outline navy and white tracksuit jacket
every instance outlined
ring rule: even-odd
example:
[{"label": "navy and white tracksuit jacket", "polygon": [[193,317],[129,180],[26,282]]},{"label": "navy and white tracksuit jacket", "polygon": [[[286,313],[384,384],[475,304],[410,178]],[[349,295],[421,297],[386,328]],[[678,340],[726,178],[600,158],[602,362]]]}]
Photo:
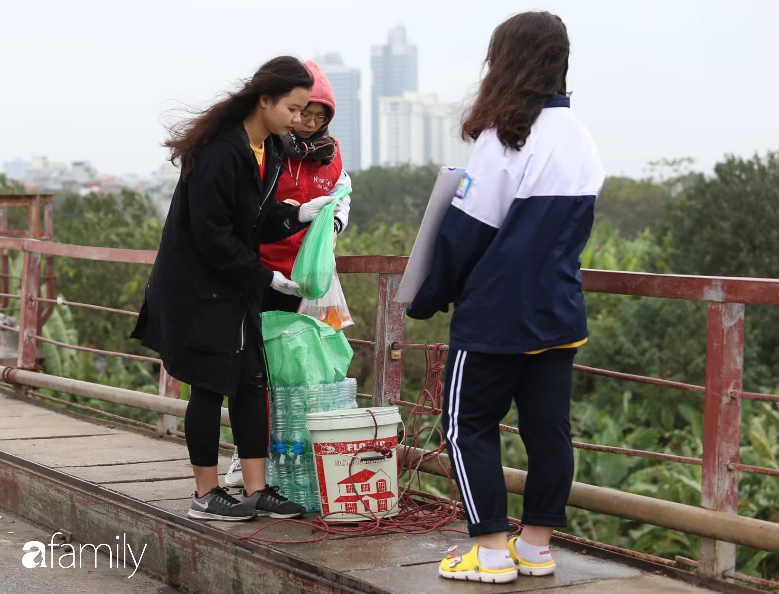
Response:
[{"label": "navy and white tracksuit jacket", "polygon": [[450,348],[494,354],[524,353],[581,341],[587,337],[586,313],[581,285],[580,256],[591,233],[595,200],[606,177],[593,139],[570,109],[570,98],[557,94],[548,100],[520,152],[501,145],[494,128],[481,133],[459,188],[444,219],[436,242],[432,270],[408,310],[410,318],[426,319],[454,303],[455,310],[451,324]]}]

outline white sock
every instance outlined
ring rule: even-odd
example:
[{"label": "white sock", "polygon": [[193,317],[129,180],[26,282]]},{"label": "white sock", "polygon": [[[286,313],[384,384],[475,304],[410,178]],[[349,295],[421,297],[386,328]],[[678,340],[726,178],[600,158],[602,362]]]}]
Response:
[{"label": "white sock", "polygon": [[480,565],[486,569],[495,570],[499,570],[511,568],[515,565],[508,549],[500,550],[496,550],[479,547],[478,552],[478,560]]},{"label": "white sock", "polygon": [[515,554],[523,560],[529,563],[540,564],[552,561],[550,550],[548,545],[544,546],[537,546],[526,543],[521,537],[518,537],[514,544]]}]

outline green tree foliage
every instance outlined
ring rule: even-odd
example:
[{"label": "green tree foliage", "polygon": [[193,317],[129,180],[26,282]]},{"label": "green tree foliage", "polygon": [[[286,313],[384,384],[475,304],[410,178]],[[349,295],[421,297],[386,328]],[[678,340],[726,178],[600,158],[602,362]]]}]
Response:
[{"label": "green tree foliage", "polygon": [[650,180],[636,180],[624,177],[610,177],[605,182],[602,191],[597,200],[596,211],[596,224],[606,221],[610,221],[614,227],[618,229],[623,236],[629,237],[645,231],[660,219],[664,208],[671,200],[670,191],[665,187],[654,183]]},{"label": "green tree foliage", "polygon": [[729,276],[779,278],[779,207],[779,152],[770,152],[766,155],[746,159],[730,156],[715,166],[713,177],[697,176],[680,197],[667,209],[660,229],[665,238],[664,247],[675,273]]},{"label": "green tree foliage", "polygon": [[[131,389],[154,394],[158,393],[158,378],[153,374],[153,370],[143,363],[111,357],[105,357],[72,350],[43,343],[43,371],[48,374],[116,387]],[[79,345],[79,338],[72,309],[67,306],[58,306],[43,329],[43,337],[71,345]],[[128,407],[97,400],[83,398],[61,393],[54,394],[67,402],[78,402],[100,410],[149,423],[155,423],[156,414]]]},{"label": "green tree foliage", "polygon": [[[666,211],[659,227],[669,265],[676,274],[779,278],[779,196],[779,152],[770,152],[747,159],[730,156],[716,165],[712,177],[697,176],[677,200]],[[779,334],[775,330],[779,325],[779,307],[747,306],[747,353],[745,366],[761,376],[754,379],[758,386],[774,387],[779,373]]]},{"label": "green tree foliage", "polygon": [[8,179],[4,174],[0,174],[0,194],[14,194],[23,193],[24,191],[22,184],[14,180]]},{"label": "green tree foliage", "polygon": [[[149,199],[131,191],[123,191],[120,195],[101,195],[93,194],[83,197],[68,195],[55,201],[55,240],[61,243],[91,246],[147,250],[157,250],[163,223],[158,219],[153,205]],[[134,311],[139,310],[151,266],[62,258],[55,260],[56,292],[68,300]],[[108,350],[139,349],[127,339],[135,322],[134,318],[79,309],[72,313],[83,344]]]},{"label": "green tree foliage", "polygon": [[361,228],[370,223],[383,223],[387,224],[402,223],[416,230],[421,222],[429,197],[440,167],[435,165],[418,166],[403,165],[395,167],[375,167],[352,174],[352,180],[355,191],[351,206],[350,221]]}]

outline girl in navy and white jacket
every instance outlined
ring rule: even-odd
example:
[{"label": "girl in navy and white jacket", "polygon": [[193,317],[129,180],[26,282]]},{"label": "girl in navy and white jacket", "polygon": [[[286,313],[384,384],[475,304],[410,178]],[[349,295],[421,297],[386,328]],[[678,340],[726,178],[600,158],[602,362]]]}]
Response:
[{"label": "girl in navy and white jacket", "polygon": [[[566,526],[565,508],[574,472],[569,419],[573,362],[576,351],[588,338],[579,259],[591,233],[594,205],[605,177],[592,136],[572,112],[566,86],[569,49],[567,30],[559,17],[541,11],[517,14],[499,26],[493,34],[486,62],[488,69],[473,107],[463,121],[463,138],[476,140],[475,150],[437,238],[433,268],[407,312],[411,318],[426,319],[454,304],[443,408],[448,451],[468,518],[469,532],[479,543],[467,554],[445,558],[438,572],[446,578],[504,582],[516,579],[517,569],[525,575],[548,575],[556,569],[548,550],[552,527]],[[508,541],[507,499],[501,464],[499,424],[515,401],[518,408],[519,430],[529,457],[521,536]]]}]

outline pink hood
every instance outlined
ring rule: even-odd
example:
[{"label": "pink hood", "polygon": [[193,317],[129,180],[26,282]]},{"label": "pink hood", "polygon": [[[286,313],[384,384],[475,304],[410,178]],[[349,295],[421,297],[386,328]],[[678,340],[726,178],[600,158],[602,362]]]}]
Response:
[{"label": "pink hood", "polygon": [[308,59],[304,64],[315,81],[311,91],[310,102],[316,102],[324,104],[331,110],[330,121],[334,119],[336,109],[335,96],[330,81],[314,61]]}]

